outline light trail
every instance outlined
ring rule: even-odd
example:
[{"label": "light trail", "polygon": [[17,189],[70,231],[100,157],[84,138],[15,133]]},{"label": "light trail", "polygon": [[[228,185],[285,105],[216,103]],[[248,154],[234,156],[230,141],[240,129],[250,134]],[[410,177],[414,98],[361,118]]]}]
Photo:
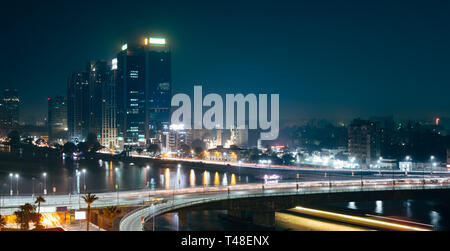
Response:
[{"label": "light trail", "polygon": [[390,217],[382,216],[367,214],[366,215],[366,216],[371,217],[383,219],[395,221],[407,223],[409,224],[420,225],[431,228],[434,226],[427,224],[426,224],[410,221],[394,218]]},{"label": "light trail", "polygon": [[313,209],[298,206],[288,211],[292,211],[323,218],[343,222],[365,226],[399,231],[432,231],[429,229],[423,228],[410,226],[401,224],[388,222],[372,219],[361,217],[348,215],[337,213]]}]

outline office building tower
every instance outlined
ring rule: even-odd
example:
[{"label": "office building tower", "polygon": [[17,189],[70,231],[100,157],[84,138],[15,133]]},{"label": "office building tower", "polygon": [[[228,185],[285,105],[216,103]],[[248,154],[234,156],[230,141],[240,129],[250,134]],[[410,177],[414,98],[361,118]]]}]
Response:
[{"label": "office building tower", "polygon": [[351,159],[354,157],[357,162],[364,167],[370,167],[371,162],[375,161],[379,158],[380,154],[380,136],[377,123],[370,121],[355,119],[350,125],[348,129],[348,148]]},{"label": "office building tower", "polygon": [[116,66],[117,60],[113,59],[108,76],[107,81],[103,82],[101,92],[102,100],[101,109],[101,129],[100,144],[110,150],[123,148],[123,141],[119,142],[118,137],[117,130],[116,111],[116,95],[117,71]]},{"label": "office building tower", "polygon": [[6,127],[10,128],[17,127],[19,124],[19,110],[20,100],[17,89],[10,89],[8,88],[4,90],[3,100],[2,101],[4,108],[4,123]]},{"label": "office building tower", "polygon": [[117,109],[117,119],[119,139],[123,139],[124,145],[133,146],[144,146],[157,140],[159,135],[164,131],[168,131],[170,122],[171,92],[171,62],[170,51],[164,38],[147,38],[142,45],[129,46],[126,44],[122,46],[122,50],[117,56]]},{"label": "office building tower", "polygon": [[90,99],[89,76],[89,71],[81,71],[83,72],[72,73],[69,78],[68,83],[68,125],[69,141],[76,143],[83,141],[86,139],[89,130],[90,106]]},{"label": "office building tower", "polygon": [[49,138],[48,142],[53,143],[64,144],[67,140],[68,135],[67,110],[67,97],[54,97],[52,98],[48,98],[48,134]]}]

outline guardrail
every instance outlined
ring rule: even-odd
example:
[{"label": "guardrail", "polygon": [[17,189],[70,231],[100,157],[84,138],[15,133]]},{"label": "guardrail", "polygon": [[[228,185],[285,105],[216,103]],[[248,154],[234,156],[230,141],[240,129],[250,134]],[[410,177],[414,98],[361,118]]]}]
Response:
[{"label": "guardrail", "polygon": [[136,223],[136,221],[144,219],[144,222],[151,218],[164,213],[182,208],[205,203],[210,202],[232,199],[252,198],[297,195],[319,194],[328,193],[359,192],[403,190],[416,190],[439,189],[450,189],[450,185],[447,179],[444,182],[436,184],[424,184],[421,179],[416,179],[414,180],[410,180],[413,184],[392,185],[374,186],[362,186],[340,187],[332,187],[300,188],[293,191],[291,187],[287,189],[291,190],[280,192],[266,191],[254,193],[242,194],[228,194],[223,195],[219,194],[214,194],[207,197],[187,199],[181,199],[154,206],[147,206],[134,210],[123,217],[120,222],[120,231],[138,231],[142,230],[142,224]]}]

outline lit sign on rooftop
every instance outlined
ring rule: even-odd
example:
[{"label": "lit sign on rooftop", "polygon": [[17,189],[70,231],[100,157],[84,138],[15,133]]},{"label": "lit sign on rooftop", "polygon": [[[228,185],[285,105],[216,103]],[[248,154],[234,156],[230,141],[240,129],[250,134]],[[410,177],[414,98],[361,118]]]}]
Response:
[{"label": "lit sign on rooftop", "polygon": [[115,59],[112,59],[112,70],[115,70],[119,67],[117,67],[118,62],[117,58],[113,58]]},{"label": "lit sign on rooftop", "polygon": [[128,49],[128,45],[126,44],[125,43],[122,47],[122,50],[127,50]]},{"label": "lit sign on rooftop", "polygon": [[165,38],[154,38],[150,37],[150,41],[149,39],[150,44],[159,45],[165,45],[166,43],[166,42]]}]

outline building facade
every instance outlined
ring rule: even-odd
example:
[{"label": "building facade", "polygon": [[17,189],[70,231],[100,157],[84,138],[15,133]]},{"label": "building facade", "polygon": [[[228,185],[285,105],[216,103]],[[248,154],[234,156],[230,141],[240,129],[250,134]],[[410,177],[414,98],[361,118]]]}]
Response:
[{"label": "building facade", "polygon": [[17,127],[19,124],[20,100],[19,96],[18,91],[17,89],[10,89],[8,88],[4,90],[3,100],[2,98],[4,123],[7,127],[12,128]]},{"label": "building facade", "polygon": [[52,98],[48,98],[48,143],[54,143],[63,144],[67,141],[68,137],[67,108],[67,97],[54,97]]},{"label": "building facade", "polygon": [[90,98],[89,75],[89,71],[83,71],[70,74],[68,82],[68,93],[67,97],[68,107],[67,112],[68,110],[68,127],[69,141],[76,143],[83,141],[86,139],[89,130],[90,104]]},{"label": "building facade", "polygon": [[143,146],[153,143],[160,143],[161,137],[164,131],[168,132],[170,123],[171,91],[171,61],[170,50],[164,38],[147,38],[143,45],[137,45],[129,46],[126,44],[122,47],[122,51],[117,55],[117,113],[118,134],[120,140],[123,140],[125,146]]},{"label": "building facade", "polygon": [[377,160],[380,156],[380,146],[379,133],[377,123],[370,121],[355,119],[350,125],[348,129],[348,147],[350,158],[354,158],[358,163],[364,167],[369,167],[372,162]]}]

